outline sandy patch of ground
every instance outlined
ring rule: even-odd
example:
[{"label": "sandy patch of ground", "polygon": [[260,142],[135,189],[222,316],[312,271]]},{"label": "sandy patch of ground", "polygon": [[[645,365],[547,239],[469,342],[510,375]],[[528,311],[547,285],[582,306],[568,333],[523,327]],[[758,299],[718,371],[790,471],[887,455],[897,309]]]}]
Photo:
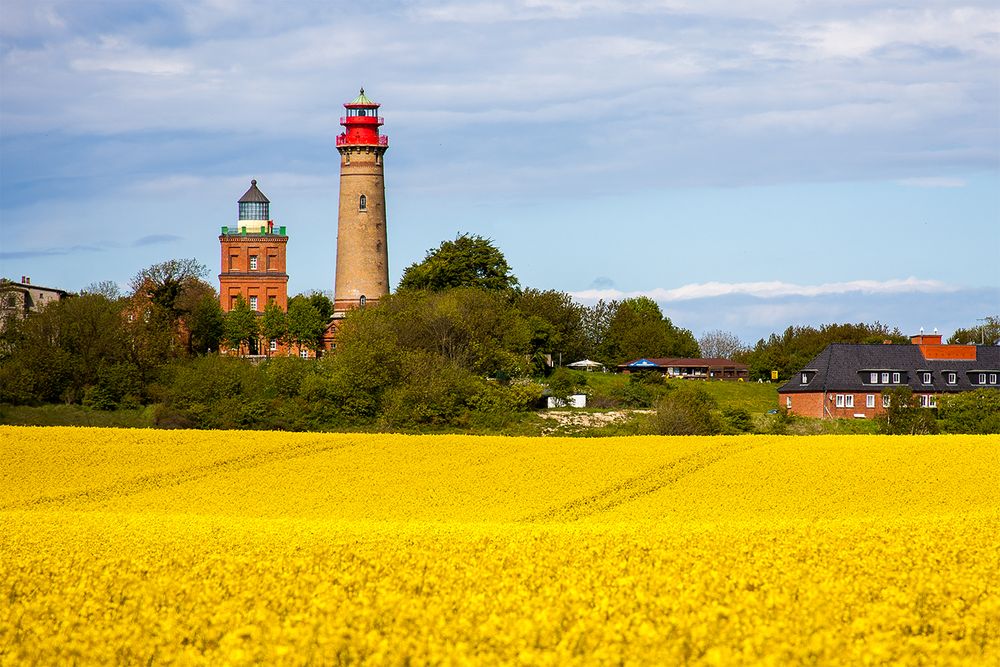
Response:
[{"label": "sandy patch of ground", "polygon": [[599,412],[591,412],[571,410],[547,410],[538,413],[541,418],[555,422],[552,427],[543,429],[543,435],[572,433],[630,420],[635,414],[649,414],[654,410],[619,410]]}]

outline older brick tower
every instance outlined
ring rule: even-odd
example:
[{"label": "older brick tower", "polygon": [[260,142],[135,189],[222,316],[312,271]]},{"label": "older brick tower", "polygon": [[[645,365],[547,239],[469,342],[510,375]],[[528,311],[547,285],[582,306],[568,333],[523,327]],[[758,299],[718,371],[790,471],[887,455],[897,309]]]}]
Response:
[{"label": "older brick tower", "polygon": [[287,297],[286,248],[288,239],[283,226],[275,229],[269,214],[269,199],[258,189],[256,180],[252,180],[250,187],[238,202],[238,225],[234,228],[223,226],[219,238],[221,247],[220,304],[226,313],[233,308],[239,296],[243,297],[254,311],[262,312],[268,303],[275,303],[283,310],[287,310]]},{"label": "older brick tower", "polygon": [[348,310],[376,302],[389,291],[388,264],[383,156],[388,146],[388,137],[378,134],[383,121],[377,114],[380,105],[369,99],[361,88],[359,97],[345,104],[346,114],[340,121],[346,130],[336,138],[341,164],[334,308],[336,317],[342,317]]}]

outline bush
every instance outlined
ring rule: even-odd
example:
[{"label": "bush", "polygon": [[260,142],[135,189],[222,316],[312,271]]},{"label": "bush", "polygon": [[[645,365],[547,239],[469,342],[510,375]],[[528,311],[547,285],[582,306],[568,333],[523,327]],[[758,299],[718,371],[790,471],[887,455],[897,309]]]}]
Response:
[{"label": "bush", "polygon": [[753,427],[753,421],[749,412],[742,408],[733,408],[731,407],[722,409],[723,430],[728,433],[746,433],[751,431]]},{"label": "bush", "polygon": [[478,392],[469,399],[468,403],[470,408],[477,412],[496,415],[527,411],[535,407],[541,398],[543,393],[542,385],[532,382],[523,382],[504,384],[493,381],[489,381],[482,384]]},{"label": "bush", "polygon": [[883,390],[883,397],[888,399],[888,406],[883,414],[877,418],[880,433],[888,434],[922,434],[935,433],[937,429],[934,410],[920,406],[910,387],[905,386]]},{"label": "bush", "polygon": [[656,411],[651,420],[651,426],[653,433],[661,435],[712,435],[720,432],[721,428],[712,411],[715,406],[715,400],[701,387],[686,384],[671,390],[657,403]]},{"label": "bush", "polygon": [[621,407],[630,408],[642,408],[651,407],[658,398],[664,394],[669,388],[661,374],[653,372],[634,372],[629,375],[628,382],[613,391],[613,397]]},{"label": "bush", "polygon": [[942,430],[949,433],[985,434],[1000,433],[1000,391],[994,389],[983,388],[973,391],[939,397],[939,412]]},{"label": "bush", "polygon": [[449,362],[442,356],[414,350],[404,359],[401,383],[388,390],[382,415],[386,424],[393,427],[416,425],[445,425],[454,423],[459,416],[467,410],[466,403],[478,390],[477,381],[469,372]]}]

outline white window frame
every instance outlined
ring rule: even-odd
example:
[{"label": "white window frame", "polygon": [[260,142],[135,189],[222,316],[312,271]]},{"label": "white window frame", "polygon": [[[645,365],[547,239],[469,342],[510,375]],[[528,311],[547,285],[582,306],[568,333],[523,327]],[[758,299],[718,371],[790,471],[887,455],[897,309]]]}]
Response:
[{"label": "white window frame", "polygon": [[299,354],[300,358],[304,359],[308,359],[309,357],[309,352],[307,348],[305,348],[300,350]]},{"label": "white window frame", "polygon": [[849,408],[854,408],[854,394],[848,394],[844,396],[845,402],[844,407]]},{"label": "white window frame", "polygon": [[809,382],[809,376],[807,373],[803,372],[802,374],[801,372],[801,384],[808,384]]},{"label": "white window frame", "polygon": [[932,383],[932,372],[922,372],[922,384],[928,385]]},{"label": "white window frame", "polygon": [[870,384],[876,384],[878,383],[879,373],[877,372],[871,372],[870,375]]},{"label": "white window frame", "polygon": [[251,271],[256,271],[258,267],[258,255],[251,255],[249,258],[249,267]]},{"label": "white window frame", "polygon": [[957,383],[957,374],[954,372],[948,372],[947,375],[947,383],[951,385],[953,385]]},{"label": "white window frame", "polygon": [[884,384],[888,384],[890,379],[890,374],[887,372],[882,372],[881,375],[881,383]]},{"label": "white window frame", "polygon": [[899,372],[893,372],[892,375],[892,383],[895,384],[899,384],[901,381],[901,373]]},{"label": "white window frame", "polygon": [[979,373],[978,376],[978,384],[983,385],[987,384],[986,383],[986,373]]},{"label": "white window frame", "polygon": [[882,408],[886,408],[890,407],[890,396],[886,395],[882,395]]},{"label": "white window frame", "polygon": [[875,408],[876,405],[875,396],[874,394],[868,394],[866,397],[866,408]]},{"label": "white window frame", "polygon": [[922,394],[920,397],[920,407],[925,408],[936,408],[936,395],[926,395]]},{"label": "white window frame", "polygon": [[993,385],[997,384],[997,374],[995,373],[990,373],[989,376],[989,384]]},{"label": "white window frame", "polygon": [[791,396],[786,396],[786,409],[791,409],[792,407],[792,400]]},{"label": "white window frame", "polygon": [[842,394],[837,394],[835,397],[835,405],[837,408],[841,408],[845,407],[845,396]]},{"label": "white window frame", "polygon": [[271,340],[270,338],[269,348],[272,352],[277,350],[277,340],[273,338]]},{"label": "white window frame", "polygon": [[249,297],[249,306],[252,311],[257,311],[258,303],[258,298],[255,294]]}]

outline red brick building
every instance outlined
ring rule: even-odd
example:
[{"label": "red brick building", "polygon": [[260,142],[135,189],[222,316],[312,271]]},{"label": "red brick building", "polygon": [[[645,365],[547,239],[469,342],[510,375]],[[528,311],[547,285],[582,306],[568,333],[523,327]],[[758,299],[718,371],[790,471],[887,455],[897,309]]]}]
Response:
[{"label": "red brick building", "polygon": [[923,407],[936,408],[938,395],[974,390],[985,387],[1000,389],[1000,346],[944,345],[940,334],[926,335],[922,333],[912,337],[910,345],[831,344],[779,389],[779,405],[792,414],[820,418],[872,418],[884,411],[882,390],[908,385]]},{"label": "red brick building", "polygon": [[253,180],[250,187],[238,202],[238,222],[236,227],[223,227],[219,237],[221,250],[220,295],[220,305],[225,312],[229,312],[241,295],[253,311],[262,312],[269,303],[276,303],[283,311],[287,311],[287,295],[286,248],[288,240],[284,226],[275,228],[269,214],[269,201],[257,187],[257,181]]}]

